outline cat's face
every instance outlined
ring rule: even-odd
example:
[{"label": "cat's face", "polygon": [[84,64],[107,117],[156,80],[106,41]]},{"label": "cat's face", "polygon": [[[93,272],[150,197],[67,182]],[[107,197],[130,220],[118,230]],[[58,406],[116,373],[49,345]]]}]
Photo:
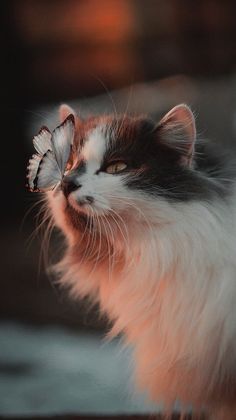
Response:
[{"label": "cat's face", "polygon": [[95,222],[99,218],[109,219],[114,225],[122,215],[123,222],[126,218],[147,217],[146,211],[150,210],[158,200],[186,200],[190,198],[185,185],[189,183],[195,133],[194,120],[191,112],[185,105],[174,108],[158,125],[145,117],[133,118],[129,116],[92,118],[85,121],[77,120],[76,129],[76,136],[72,156],[60,191],[48,193],[54,215],[59,225],[66,224],[76,230],[80,230],[91,216]]}]

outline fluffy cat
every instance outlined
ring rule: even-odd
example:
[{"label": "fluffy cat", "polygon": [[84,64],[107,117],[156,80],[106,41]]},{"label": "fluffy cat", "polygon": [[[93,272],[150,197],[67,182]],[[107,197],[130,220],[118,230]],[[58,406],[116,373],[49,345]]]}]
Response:
[{"label": "fluffy cat", "polygon": [[195,121],[191,111],[186,105],[182,104],[172,109],[158,124],[144,116],[134,117],[113,115],[80,119],[70,107],[63,105],[60,110],[62,120],[73,112],[76,119],[76,132],[69,164],[61,188],[47,193],[48,202],[56,224],[64,233],[67,243],[64,258],[55,268],[62,284],[69,286],[73,297],[89,297],[95,302],[99,302],[102,311],[106,313],[113,323],[111,336],[123,332],[127,342],[133,344],[137,384],[148,391],[153,400],[164,403],[168,412],[176,400],[182,401],[183,407],[192,404],[197,413],[206,408],[214,420],[236,420],[236,198],[234,166],[210,145],[196,141]]}]

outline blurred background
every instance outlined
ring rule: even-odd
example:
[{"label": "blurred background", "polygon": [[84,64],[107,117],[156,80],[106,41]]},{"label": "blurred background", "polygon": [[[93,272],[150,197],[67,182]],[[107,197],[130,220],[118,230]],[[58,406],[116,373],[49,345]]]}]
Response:
[{"label": "blurred background", "polygon": [[[173,106],[181,102],[187,102],[195,112],[199,134],[234,150],[236,143],[236,36],[235,28],[236,2],[232,0],[52,0],[9,0],[2,2],[1,91],[1,209],[2,213],[0,243],[1,250],[0,337],[0,415],[19,415],[81,413],[133,413],[150,412],[154,408],[140,395],[132,395],[129,384],[132,373],[131,350],[121,351],[120,339],[105,345],[102,337],[109,327],[106,319],[101,319],[97,308],[88,311],[86,302],[71,302],[66,295],[55,286],[46,271],[42,260],[40,232],[33,233],[37,225],[37,214],[40,207],[34,206],[38,197],[25,190],[25,172],[28,158],[33,151],[32,138],[43,124],[53,129],[57,123],[57,107],[64,102],[70,103],[83,116],[103,112],[115,112],[146,113],[156,120]],[[52,241],[56,246],[59,239],[53,234]],[[54,258],[52,245],[49,258]]]}]

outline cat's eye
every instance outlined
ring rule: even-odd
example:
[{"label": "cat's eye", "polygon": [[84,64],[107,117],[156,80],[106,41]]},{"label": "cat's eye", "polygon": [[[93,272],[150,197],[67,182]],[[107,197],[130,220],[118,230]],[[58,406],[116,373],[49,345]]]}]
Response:
[{"label": "cat's eye", "polygon": [[105,172],[109,174],[117,174],[121,172],[127,168],[127,164],[125,162],[121,161],[117,161],[112,163],[106,167]]}]

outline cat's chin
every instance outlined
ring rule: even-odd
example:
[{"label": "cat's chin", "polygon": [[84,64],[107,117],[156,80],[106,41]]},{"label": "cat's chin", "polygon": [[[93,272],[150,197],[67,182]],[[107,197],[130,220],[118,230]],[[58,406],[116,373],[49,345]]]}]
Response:
[{"label": "cat's chin", "polygon": [[97,207],[96,204],[89,204],[83,203],[81,206],[77,200],[72,196],[74,195],[70,195],[67,199],[67,202],[70,207],[74,209],[77,213],[82,214],[83,214],[88,218],[92,218],[95,216],[97,217],[106,215],[108,213],[104,211],[104,209]]},{"label": "cat's chin", "polygon": [[67,216],[67,220],[68,220],[70,225],[75,229],[80,231],[85,229],[88,224],[88,221],[92,218],[89,214],[84,211],[83,212],[79,206],[76,206],[78,207],[72,205],[68,200],[65,208],[65,212]]},{"label": "cat's chin", "polygon": [[83,206],[79,205],[79,204],[73,197],[69,196],[67,199],[67,203],[68,207],[69,207],[74,210],[77,214],[86,216],[87,217],[91,216],[91,211],[89,205],[84,204]]}]

